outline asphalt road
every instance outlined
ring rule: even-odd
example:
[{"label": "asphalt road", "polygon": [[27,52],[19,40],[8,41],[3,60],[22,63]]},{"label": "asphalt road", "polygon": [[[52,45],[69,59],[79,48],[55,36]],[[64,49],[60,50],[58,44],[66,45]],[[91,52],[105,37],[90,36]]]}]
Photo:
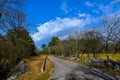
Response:
[{"label": "asphalt road", "polygon": [[103,72],[97,69],[88,67],[88,66],[81,65],[67,60],[65,60],[51,56],[49,56],[49,58],[54,64],[55,70],[54,68],[54,73],[51,78],[51,80],[120,80],[120,79],[119,79],[115,76],[105,72]]}]

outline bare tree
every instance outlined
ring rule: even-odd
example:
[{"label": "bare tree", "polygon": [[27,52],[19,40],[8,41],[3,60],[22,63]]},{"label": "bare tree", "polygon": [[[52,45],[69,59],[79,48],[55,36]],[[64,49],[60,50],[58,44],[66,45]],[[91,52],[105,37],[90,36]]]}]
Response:
[{"label": "bare tree", "polygon": [[23,25],[25,18],[25,14],[22,10],[21,7],[23,4],[22,0],[1,0],[0,4],[2,5],[0,7],[1,11],[0,9],[1,13],[0,26],[2,30],[4,30],[6,32],[9,30],[14,29],[18,27],[23,26]]},{"label": "bare tree", "polygon": [[108,60],[109,60],[109,58],[108,54],[110,51],[110,45],[114,44],[114,51],[115,55],[118,50],[117,47],[118,47],[119,39],[120,34],[119,36],[120,32],[119,34],[120,28],[120,17],[117,15],[109,15],[111,16],[104,17],[102,21],[103,21],[104,29],[104,34],[103,32],[104,40],[103,38],[104,44],[104,51]]},{"label": "bare tree", "polygon": [[84,52],[85,52],[89,55],[91,53],[92,53],[94,58],[98,57],[96,55],[101,52],[102,48],[102,44],[101,40],[102,36],[100,32],[99,31],[91,30],[90,31],[86,31],[84,34],[83,39],[82,37],[83,43],[84,44],[82,44],[84,48]]}]

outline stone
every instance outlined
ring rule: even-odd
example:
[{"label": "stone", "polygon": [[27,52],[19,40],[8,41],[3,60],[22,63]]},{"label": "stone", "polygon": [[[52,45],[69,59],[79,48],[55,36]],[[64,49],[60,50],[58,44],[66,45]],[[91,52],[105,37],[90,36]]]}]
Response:
[{"label": "stone", "polygon": [[14,80],[18,77],[17,76],[23,73],[27,72],[26,66],[24,62],[22,61],[21,61],[14,70],[12,74],[11,75],[7,80]]}]

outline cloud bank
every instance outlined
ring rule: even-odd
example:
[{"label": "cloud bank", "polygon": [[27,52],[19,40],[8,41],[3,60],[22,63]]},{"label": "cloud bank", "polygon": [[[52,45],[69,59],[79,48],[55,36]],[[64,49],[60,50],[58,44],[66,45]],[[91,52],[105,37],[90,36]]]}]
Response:
[{"label": "cloud bank", "polygon": [[37,27],[38,32],[35,33],[31,35],[34,41],[36,42],[51,36],[55,36],[54,35],[59,33],[60,32],[70,29],[81,28],[87,24],[89,20],[90,23],[90,19],[87,15],[85,16],[85,15],[81,17],[85,17],[83,18],[77,18],[79,17],[75,18],[77,17],[69,18],[61,18],[57,17],[55,20],[51,20]]},{"label": "cloud bank", "polygon": [[[62,10],[65,14],[72,13],[70,14],[75,13],[75,16],[74,14],[70,17],[63,16],[65,17],[63,18],[58,17],[53,20],[48,21],[42,24],[37,27],[37,32],[36,32],[33,34],[31,34],[31,38],[32,37],[34,41],[37,46],[42,44],[42,42],[48,42],[52,36],[56,36],[56,34],[58,38],[59,37],[62,40],[66,38],[67,37],[69,36],[65,34],[63,35],[58,36],[57,34],[59,34],[64,33],[68,31],[69,31],[70,34],[70,31],[69,30],[73,31],[78,29],[83,29],[83,28],[91,23],[99,23],[99,21],[103,16],[108,15],[115,14],[119,14],[120,12],[120,6],[118,5],[116,5],[115,1],[113,1],[107,4],[100,3],[87,1],[84,2],[85,6],[86,7],[91,9],[91,12],[87,13],[89,12],[82,10],[85,12],[80,11],[80,9],[76,8],[75,11],[71,11],[71,13],[69,10],[70,8],[67,2],[63,1],[61,5],[60,6],[60,10]],[[72,10],[74,8],[73,6]],[[83,7],[84,9],[84,6]]]}]

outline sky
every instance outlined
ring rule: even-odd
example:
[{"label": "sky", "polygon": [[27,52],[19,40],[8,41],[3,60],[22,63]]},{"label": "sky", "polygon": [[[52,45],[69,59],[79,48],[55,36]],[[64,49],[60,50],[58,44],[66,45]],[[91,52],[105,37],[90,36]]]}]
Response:
[{"label": "sky", "polygon": [[30,26],[28,30],[30,34],[30,35],[34,41],[37,48],[40,49],[42,44],[48,44],[48,43],[51,39],[51,37],[55,36],[61,38],[59,39],[64,39],[66,35],[67,35],[74,31],[79,30],[88,29],[89,27],[87,26],[93,23],[99,23],[99,21],[103,16],[108,15],[119,15],[120,13],[120,4],[116,3],[119,2],[120,2],[120,0],[25,0],[25,3],[24,10],[27,15],[27,19],[26,20],[27,22],[32,24],[32,26]]}]

